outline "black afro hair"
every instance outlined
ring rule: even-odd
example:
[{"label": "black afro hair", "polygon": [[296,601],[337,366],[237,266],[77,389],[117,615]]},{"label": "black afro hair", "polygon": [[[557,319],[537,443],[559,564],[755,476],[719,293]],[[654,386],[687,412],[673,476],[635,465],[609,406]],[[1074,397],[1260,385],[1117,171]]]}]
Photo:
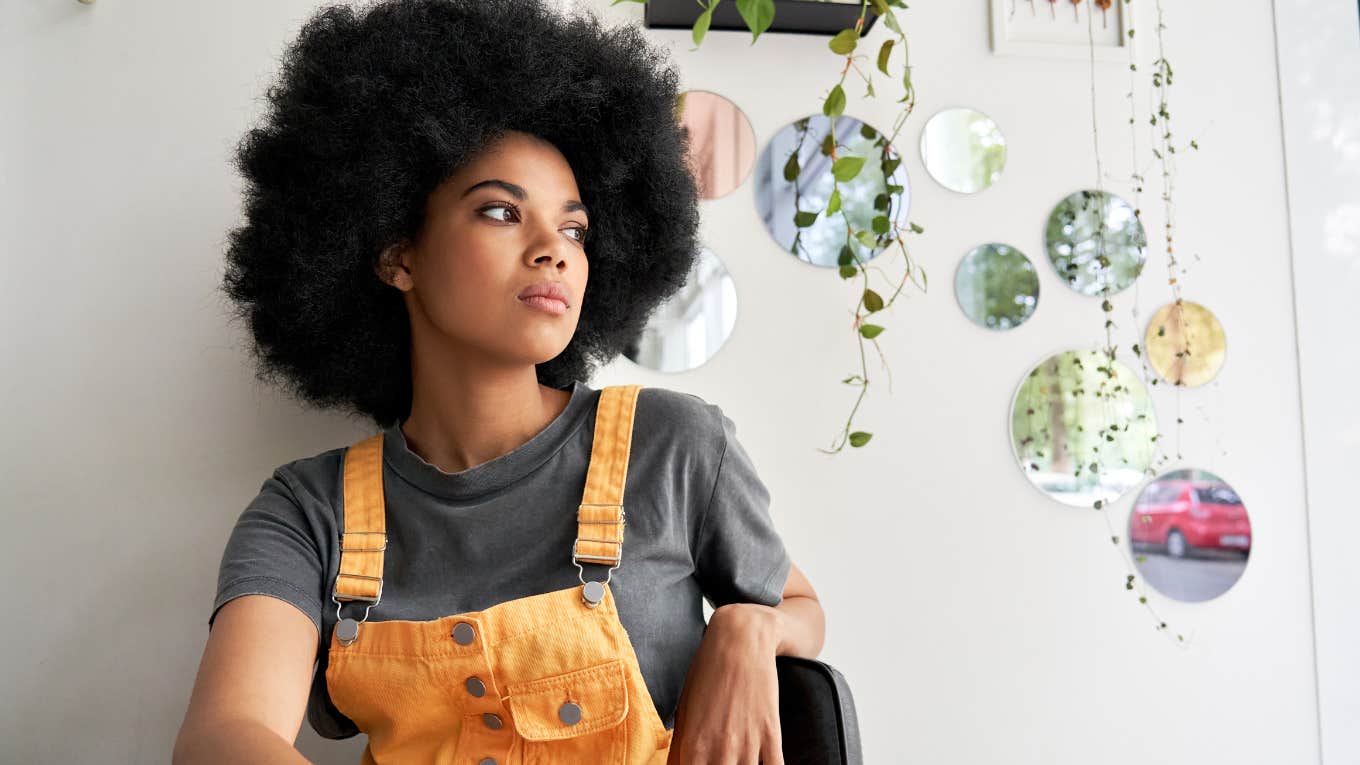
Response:
[{"label": "black afro hair", "polygon": [[381,281],[373,270],[380,252],[400,240],[415,241],[423,226],[428,195],[506,130],[529,133],[551,142],[569,162],[591,217],[590,272],[575,336],[559,356],[536,366],[539,383],[563,389],[631,347],[655,308],[682,286],[699,249],[697,189],[686,158],[690,139],[676,112],[679,74],[634,24],[605,27],[592,13],[564,14],[541,0],[384,0],[365,7],[325,6],[310,17],[283,56],[279,79],[267,92],[270,110],[237,144],[233,165],[244,178],[244,225],[229,231],[223,290],[250,329],[258,379],[283,384],[292,394],[317,407],[335,409],[387,426],[409,415],[412,397],[409,321],[401,292]]}]

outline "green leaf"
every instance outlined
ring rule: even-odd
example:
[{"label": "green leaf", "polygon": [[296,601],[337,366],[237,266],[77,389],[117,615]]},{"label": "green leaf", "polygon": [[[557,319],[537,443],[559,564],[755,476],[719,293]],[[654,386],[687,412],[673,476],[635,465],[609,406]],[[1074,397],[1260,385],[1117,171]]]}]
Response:
[{"label": "green leaf", "polygon": [[796,226],[801,228],[813,225],[819,214],[815,211],[800,211],[795,212],[794,221]]},{"label": "green leaf", "polygon": [[857,268],[852,265],[843,265],[839,267],[839,275],[844,279],[849,279],[854,277],[857,273]]},{"label": "green leaf", "polygon": [[710,4],[705,9],[696,20],[692,30],[692,39],[694,40],[696,47],[700,45],[706,33],[710,27],[712,14],[720,0],[710,0]]},{"label": "green leaf", "polygon": [[783,169],[783,175],[785,181],[792,182],[796,181],[800,171],[797,151],[793,151],[790,155]]},{"label": "green leaf", "polygon": [[837,33],[828,43],[829,48],[834,52],[840,55],[848,55],[856,48],[859,37],[858,31],[852,28],[843,30]]},{"label": "green leaf", "polygon": [[890,228],[890,220],[885,216],[877,216],[871,220],[871,227],[876,234],[887,234]]},{"label": "green leaf", "polygon": [[872,339],[881,333],[885,329],[882,326],[870,324],[862,324],[859,328],[859,332],[864,338]]},{"label": "green leaf", "polygon": [[877,239],[871,231],[865,230],[861,230],[855,233],[855,238],[863,245],[871,250],[875,249],[878,245]]},{"label": "green leaf", "polygon": [[825,156],[831,156],[835,146],[835,137],[829,132],[823,139],[821,146],[821,153]]},{"label": "green leaf", "polygon": [[871,0],[871,5],[873,6],[875,13],[882,15],[889,12],[886,2],[883,0]]},{"label": "green leaf", "polygon": [[825,101],[823,107],[823,113],[827,116],[838,116],[843,113],[846,101],[843,89],[839,83],[833,87]]},{"label": "green leaf", "polygon": [[860,171],[865,161],[864,157],[852,156],[846,156],[838,159],[833,163],[832,173],[836,180],[841,183],[847,182],[856,176]]},{"label": "green leaf", "polygon": [[767,30],[771,24],[775,13],[773,0],[736,0],[738,11],[741,16],[753,34],[752,44],[758,39],[759,35]]},{"label": "green leaf", "polygon": [[865,289],[863,297],[863,301],[866,308],[869,312],[874,312],[882,310],[884,304],[881,296],[871,289]]},{"label": "green leaf", "polygon": [[[891,39],[887,39],[883,44],[880,49],[878,56],[877,63],[878,68],[886,75],[891,75],[887,68],[887,64],[895,41]],[[887,13],[885,8],[881,13]]]},{"label": "green leaf", "polygon": [[849,434],[849,442],[852,447],[860,447],[867,443],[871,439],[872,435],[870,432],[857,431]]},{"label": "green leaf", "polygon": [[914,233],[918,234],[923,233],[924,229],[919,225],[913,222],[910,225],[910,230]]},{"label": "green leaf", "polygon": [[892,31],[899,35],[903,34],[895,18],[895,14],[889,13],[883,16],[884,24]]},{"label": "green leaf", "polygon": [[836,213],[841,210],[841,196],[838,188],[834,188],[828,203],[826,210],[828,216]]}]

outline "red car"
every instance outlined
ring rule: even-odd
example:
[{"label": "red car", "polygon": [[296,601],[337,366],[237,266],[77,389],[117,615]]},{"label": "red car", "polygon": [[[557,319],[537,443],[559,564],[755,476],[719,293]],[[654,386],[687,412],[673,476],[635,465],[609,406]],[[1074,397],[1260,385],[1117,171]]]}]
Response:
[{"label": "red car", "polygon": [[1251,535],[1248,516],[1240,498],[1227,484],[1187,479],[1168,479],[1149,484],[1140,496],[1131,513],[1129,535],[1131,544],[1162,547],[1170,557],[1185,558],[1200,549],[1236,550],[1244,559],[1249,554]]}]

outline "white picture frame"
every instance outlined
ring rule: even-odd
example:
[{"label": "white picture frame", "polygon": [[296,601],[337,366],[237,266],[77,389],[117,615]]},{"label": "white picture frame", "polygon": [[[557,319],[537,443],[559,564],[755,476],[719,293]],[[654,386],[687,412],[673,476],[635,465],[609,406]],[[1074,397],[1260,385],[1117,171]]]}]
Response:
[{"label": "white picture frame", "polygon": [[[1075,6],[1068,0],[1051,3],[1047,0],[990,0],[990,44],[994,55],[1088,60],[1092,57],[1090,37],[1094,36],[1094,59],[1098,62],[1128,64],[1131,53],[1139,61],[1140,42],[1156,30],[1143,23],[1137,8],[1147,4],[1147,0],[1139,0],[1129,3],[1124,0],[1113,0],[1109,10],[1102,12],[1092,0],[1084,0]],[[1093,36],[1088,26],[1088,13],[1096,13]],[[1136,31],[1132,39],[1126,34],[1131,25]]]}]

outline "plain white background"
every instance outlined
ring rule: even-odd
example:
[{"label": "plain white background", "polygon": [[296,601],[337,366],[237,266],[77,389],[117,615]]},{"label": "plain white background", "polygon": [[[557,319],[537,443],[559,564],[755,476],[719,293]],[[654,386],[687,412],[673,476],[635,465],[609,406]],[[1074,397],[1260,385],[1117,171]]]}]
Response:
[{"label": "plain white background", "polygon": [[[1166,44],[1176,74],[1171,103],[1177,135],[1202,147],[1178,158],[1176,238],[1185,297],[1212,308],[1228,332],[1228,360],[1216,383],[1194,390],[1153,389],[1167,449],[1228,479],[1246,500],[1256,538],[1248,567],[1234,588],[1213,601],[1187,605],[1146,593],[1187,646],[1168,640],[1124,586],[1125,566],[1100,514],[1059,505],[1032,489],[1014,462],[1006,435],[1010,399],[1023,374],[1051,352],[1096,346],[1104,337],[1099,302],[1067,290],[1042,256],[1042,223],[1058,199],[1095,183],[1088,65],[1084,60],[999,57],[989,51],[987,3],[915,3],[905,14],[920,102],[897,141],[912,183],[913,254],[930,274],[930,293],[911,292],[880,322],[893,385],[879,367],[856,426],[876,434],[866,449],[824,456],[854,397],[838,380],[858,370],[858,348],[848,326],[855,287],[780,251],[757,220],[750,182],[703,207],[706,242],[731,270],[741,303],[734,336],[709,364],[682,375],[661,375],[620,360],[590,382],[669,386],[722,405],[771,489],[772,510],[794,558],[819,591],[830,623],[823,658],[851,681],[868,763],[1319,763],[1321,728],[1330,764],[1360,760],[1360,746],[1339,728],[1357,709],[1354,659],[1343,648],[1360,636],[1348,595],[1356,570],[1341,558],[1356,532],[1354,491],[1343,484],[1358,442],[1348,313],[1357,278],[1357,153],[1356,24],[1354,3],[1287,0],[1270,4],[1168,2]],[[283,47],[317,4],[101,0],[97,3],[0,1],[0,233],[5,244],[0,301],[9,436],[2,443],[6,603],[0,755],[12,762],[168,762],[207,632],[219,555],[237,515],[277,464],[358,440],[371,430],[300,405],[254,383],[242,336],[218,296],[225,232],[238,221],[240,184],[227,165],[232,145],[257,117]],[[686,31],[651,32],[681,63],[684,85],[727,95],[751,117],[759,147],[786,123],[816,111],[843,64],[818,37],[713,33],[694,53]],[[995,187],[969,197],[946,191],[925,175],[915,144],[925,119],[940,108],[964,105],[987,111],[1006,133],[1011,154]],[[955,264],[972,246],[1005,241],[1034,258],[1042,281],[1038,314],[1011,333],[981,331],[962,316],[950,291]],[[1122,354],[1168,297],[1156,174],[1150,173],[1141,204],[1152,242],[1142,281],[1114,299]],[[1096,67],[1101,145],[1110,191],[1129,192],[1128,68],[1105,62]],[[880,75],[871,101],[852,75],[847,113],[888,130],[901,90]],[[363,740],[322,741],[304,724],[297,746],[317,763],[356,762]],[[642,6],[590,4],[615,22],[640,21]],[[1314,586],[1317,592],[1323,703],[1315,668]],[[1125,524],[1133,493],[1107,510],[1117,530]],[[861,45],[873,53],[886,30],[879,25]],[[1137,24],[1151,42],[1150,14]]]}]

